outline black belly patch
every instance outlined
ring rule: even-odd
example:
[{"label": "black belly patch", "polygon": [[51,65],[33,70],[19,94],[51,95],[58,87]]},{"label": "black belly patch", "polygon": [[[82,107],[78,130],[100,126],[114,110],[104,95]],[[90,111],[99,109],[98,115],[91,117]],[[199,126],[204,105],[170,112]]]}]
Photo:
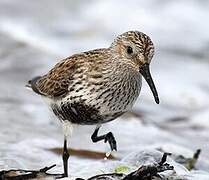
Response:
[{"label": "black belly patch", "polygon": [[54,114],[62,120],[67,120],[73,123],[78,124],[96,124],[103,121],[105,117],[101,116],[96,108],[89,106],[88,106],[83,103],[67,103],[65,104],[61,104],[63,105],[59,106],[55,104],[52,107]]},{"label": "black belly patch", "polygon": [[61,106],[55,105],[57,104],[52,105],[52,109],[54,113],[59,119],[64,121],[67,120],[75,124],[93,125],[94,124],[104,123],[115,119],[119,116],[123,114],[125,112],[116,112],[111,114],[101,115],[99,112],[99,110],[92,106],[84,105],[86,104],[77,102],[75,103],[70,103],[62,104]]}]

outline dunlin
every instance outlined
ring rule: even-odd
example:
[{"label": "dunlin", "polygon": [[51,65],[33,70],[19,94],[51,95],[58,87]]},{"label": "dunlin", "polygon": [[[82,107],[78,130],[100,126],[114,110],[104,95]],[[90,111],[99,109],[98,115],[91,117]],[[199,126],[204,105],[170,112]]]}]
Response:
[{"label": "dunlin", "polygon": [[93,142],[97,142],[103,140],[109,143],[112,150],[117,150],[115,138],[111,132],[99,136],[98,133],[101,124],[111,121],[115,119],[130,110],[140,93],[142,77],[143,76],[151,89],[157,104],[159,103],[158,95],[150,73],[149,66],[154,53],[154,46],[150,38],[144,33],[137,31],[129,31],[118,36],[108,48],[98,49],[93,50],[73,55],[67,58],[62,60],[46,74],[42,76],[36,77],[29,81],[28,86],[36,93],[44,98],[54,113],[63,124],[64,130],[64,146],[63,154],[64,176],[68,176],[68,162],[69,154],[67,148],[67,143],[68,137],[72,128],[72,124],[89,125],[96,125],[96,128],[91,137]]}]

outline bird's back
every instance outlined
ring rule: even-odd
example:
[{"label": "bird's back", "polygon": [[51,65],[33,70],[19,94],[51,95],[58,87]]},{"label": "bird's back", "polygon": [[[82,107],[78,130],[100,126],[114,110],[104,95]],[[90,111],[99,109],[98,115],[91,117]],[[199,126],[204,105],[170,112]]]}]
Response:
[{"label": "bird's back", "polygon": [[108,59],[107,54],[106,54],[102,52],[106,49],[98,49],[78,54],[76,54],[65,59],[64,59],[55,65],[47,74],[43,76],[39,76],[34,78],[28,82],[29,86],[31,87],[34,92],[40,95],[45,96],[49,98],[62,98],[66,96],[73,87],[77,84],[82,83],[84,80],[87,71],[90,73],[97,69],[98,71],[99,67],[99,63],[100,65],[103,60],[105,62],[104,58]]}]

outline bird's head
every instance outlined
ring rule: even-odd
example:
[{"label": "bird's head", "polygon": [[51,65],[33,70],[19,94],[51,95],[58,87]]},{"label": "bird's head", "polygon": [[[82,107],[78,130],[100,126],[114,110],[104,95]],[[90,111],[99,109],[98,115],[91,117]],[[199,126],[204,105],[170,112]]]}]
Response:
[{"label": "bird's head", "polygon": [[144,77],[148,84],[153,94],[156,103],[159,104],[159,99],[158,94],[151,76],[149,66],[151,61],[154,54],[154,46],[150,38],[145,34],[141,32],[137,31],[129,31],[120,35],[115,39],[110,48],[117,54],[117,57],[122,60],[126,61],[131,64],[136,70],[140,72],[140,74]]}]

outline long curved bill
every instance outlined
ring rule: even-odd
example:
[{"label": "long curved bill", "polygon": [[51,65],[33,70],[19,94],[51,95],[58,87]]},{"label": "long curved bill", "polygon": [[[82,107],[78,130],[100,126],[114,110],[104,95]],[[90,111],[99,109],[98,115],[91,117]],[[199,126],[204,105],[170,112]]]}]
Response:
[{"label": "long curved bill", "polygon": [[152,78],[149,67],[149,65],[150,64],[146,63],[141,67],[140,68],[140,72],[145,79],[149,86],[152,92],[156,103],[159,104],[159,99],[157,91],[153,81]]}]

